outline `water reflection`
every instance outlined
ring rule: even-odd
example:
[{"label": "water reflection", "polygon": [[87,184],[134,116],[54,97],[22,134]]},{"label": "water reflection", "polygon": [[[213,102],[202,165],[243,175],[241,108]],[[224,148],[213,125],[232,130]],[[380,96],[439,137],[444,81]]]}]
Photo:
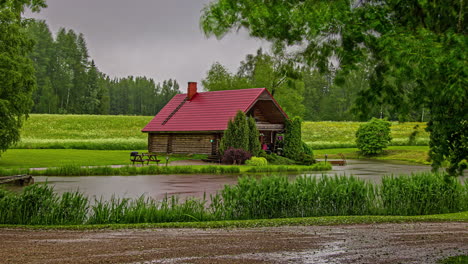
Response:
[{"label": "water reflection", "polygon": [[[114,194],[122,198],[137,198],[143,195],[159,200],[165,197],[165,195],[177,195],[182,198],[189,197],[203,197],[204,192],[208,195],[213,194],[222,189],[225,184],[236,184],[238,175],[221,175],[204,174],[200,175],[151,175],[129,176],[108,176],[64,177],[35,177],[35,182],[46,182],[54,187],[56,192],[60,193],[79,190],[92,199],[94,198],[108,200]],[[413,172],[419,172],[430,171],[430,166],[418,165],[409,165],[371,160],[349,160],[347,166],[334,166],[332,171],[313,173],[289,174],[291,179],[300,175],[304,175],[314,177],[318,177],[324,174],[331,175],[353,175],[362,179],[379,184],[384,175],[394,175],[409,174]],[[468,171],[465,171],[465,175],[459,179],[463,180],[468,179]]]}]

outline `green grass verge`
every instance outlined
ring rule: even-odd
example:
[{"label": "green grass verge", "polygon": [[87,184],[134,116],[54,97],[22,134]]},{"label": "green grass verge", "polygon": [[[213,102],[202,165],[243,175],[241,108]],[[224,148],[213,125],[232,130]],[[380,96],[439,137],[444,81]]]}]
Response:
[{"label": "green grass verge", "polygon": [[427,165],[431,163],[427,161],[429,156],[428,157],[429,146],[389,146],[382,154],[376,156],[368,157],[360,155],[357,148],[346,148],[326,149],[322,149],[314,150],[314,154],[316,159],[324,159],[324,155],[327,154],[329,159],[338,159],[340,158],[338,154],[341,153],[348,159],[365,159],[388,160],[395,160]]},{"label": "green grass verge", "polygon": [[[131,164],[130,159],[130,151],[126,150],[90,150],[68,149],[9,149],[0,157],[0,167],[12,169],[25,168],[63,167],[72,165],[83,166],[98,166],[121,165],[127,165]],[[206,155],[176,155],[174,154],[170,156],[170,161],[193,159],[199,159],[206,158]],[[165,155],[161,155],[160,159],[165,162]],[[145,150],[141,150],[135,149],[135,151],[144,152],[148,152]]]},{"label": "green grass verge", "polygon": [[172,174],[233,174],[283,172],[296,172],[319,171],[327,171],[332,169],[331,164],[320,162],[310,166],[298,165],[269,165],[265,166],[211,165],[177,166],[143,166],[139,167],[133,166],[126,166],[114,168],[106,166],[102,167],[83,167],[75,165],[71,165],[59,167],[53,167],[42,170],[16,169],[0,169],[0,176],[5,176],[27,174],[34,176],[112,176],[116,175],[120,176],[143,175]]},{"label": "green grass verge", "polygon": [[160,223],[126,224],[85,225],[57,225],[53,226],[39,225],[34,226],[26,225],[0,225],[0,228],[15,228],[38,229],[61,229],[78,230],[101,229],[135,229],[158,228],[244,228],[267,227],[290,226],[337,225],[368,224],[393,223],[435,222],[468,222],[468,211],[465,212],[446,214],[415,216],[335,216],[317,217],[295,218],[264,219],[248,220],[213,221],[201,222],[182,222]]},{"label": "green grass verge", "polygon": [[467,264],[468,262],[468,255],[461,255],[457,256],[453,256],[439,261],[438,263],[443,264]]}]

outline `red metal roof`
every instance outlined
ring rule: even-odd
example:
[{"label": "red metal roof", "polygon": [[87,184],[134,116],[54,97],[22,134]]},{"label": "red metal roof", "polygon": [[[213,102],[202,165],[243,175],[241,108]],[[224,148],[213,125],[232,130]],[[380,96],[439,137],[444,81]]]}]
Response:
[{"label": "red metal roof", "polygon": [[173,131],[221,131],[226,129],[228,121],[234,117],[239,109],[245,113],[263,92],[270,93],[264,88],[254,88],[250,89],[230,90],[221,91],[205,92],[197,93],[190,101],[186,101],[167,121],[163,126],[165,121],[184,100],[188,94],[177,94],[142,130],[142,132]]}]

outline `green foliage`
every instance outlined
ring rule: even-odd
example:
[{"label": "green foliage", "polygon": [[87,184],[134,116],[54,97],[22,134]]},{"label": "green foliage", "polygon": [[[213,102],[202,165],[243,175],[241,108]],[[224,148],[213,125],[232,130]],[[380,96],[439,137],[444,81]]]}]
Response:
[{"label": "green foliage", "polygon": [[[277,1],[217,0],[206,6],[201,17],[201,26],[205,34],[221,37],[234,28],[246,28],[252,36],[262,38],[272,41],[277,49],[284,50],[294,45],[294,58],[301,63],[325,72],[339,85],[344,83],[347,75],[363,65],[370,65],[365,88],[358,93],[355,112],[363,118],[367,118],[380,106],[381,117],[387,111],[395,113],[401,119],[406,118],[412,109],[430,109],[428,129],[431,134],[430,153],[434,168],[440,167],[444,161],[450,162],[450,174],[460,173],[465,168],[460,166],[460,162],[467,157],[466,139],[468,131],[466,127],[468,94],[466,65],[468,44],[466,40],[467,29],[466,22],[466,6],[464,1],[454,0],[441,1],[381,0],[361,1],[351,5],[348,1],[325,2],[321,1]],[[339,68],[329,64],[331,58],[339,58]]]},{"label": "green foliage", "polygon": [[203,80],[202,79],[202,84],[205,89],[209,91],[232,90],[250,88],[251,86],[246,79],[236,75],[232,75],[224,66],[217,62],[212,65],[210,69],[207,73],[207,77]]},{"label": "green foliage", "polygon": [[246,161],[246,165],[251,166],[264,166],[268,165],[268,162],[266,158],[262,157],[256,157],[254,156],[250,159]]},{"label": "green foliage", "polygon": [[260,134],[258,129],[257,128],[255,120],[252,116],[248,118],[249,136],[249,147],[248,149],[252,155],[257,155],[262,151],[260,142],[259,137],[260,139]]},{"label": "green foliage", "polygon": [[383,205],[386,214],[395,215],[422,215],[451,212],[464,210],[467,206],[468,198],[467,194],[468,186],[461,185],[459,179],[446,175],[427,173],[415,174],[411,176],[389,177],[382,178],[381,193],[381,197]]},{"label": "green foliage", "polygon": [[300,160],[303,152],[303,145],[301,137],[301,133],[302,121],[298,116],[294,118],[286,121],[284,141],[283,152],[285,157],[294,160]]},{"label": "green foliage", "polygon": [[249,137],[250,133],[249,126],[247,119],[247,116],[243,112],[239,110],[233,120],[229,120],[227,129],[225,131],[220,143],[220,153],[224,153],[230,147],[238,149],[242,149],[248,151],[249,151]]},{"label": "green foliage", "polygon": [[303,116],[305,110],[302,103],[303,99],[304,87],[303,83],[300,79],[299,70],[294,67],[286,60],[282,54],[277,53],[272,54],[264,53],[262,49],[259,49],[256,54],[248,54],[238,69],[237,74],[232,74],[223,66],[216,62],[207,73],[207,77],[202,82],[203,86],[210,91],[241,89],[256,87],[257,88],[267,88],[288,115],[295,116]]},{"label": "green foliage", "polygon": [[262,157],[266,158],[269,164],[280,165],[293,165],[297,163],[295,161],[285,157],[280,156],[274,153],[270,153],[272,154],[266,154]]},{"label": "green foliage", "polygon": [[385,148],[386,148],[391,139],[390,131],[391,123],[387,121],[379,119],[373,118],[367,123],[360,125],[360,126],[356,133],[356,142],[357,146],[363,155],[374,155],[379,153]]},{"label": "green foliage", "polygon": [[33,104],[32,97],[32,93],[36,86],[33,63],[28,57],[34,44],[24,31],[26,22],[21,16],[25,8],[28,7],[35,11],[39,11],[40,8],[46,6],[43,0],[26,0],[21,1],[0,1],[0,154],[20,140],[20,129],[24,121],[28,116]]},{"label": "green foliage", "polygon": [[438,263],[443,264],[464,264],[468,263],[468,255],[461,255],[457,256],[453,256],[439,261]]}]

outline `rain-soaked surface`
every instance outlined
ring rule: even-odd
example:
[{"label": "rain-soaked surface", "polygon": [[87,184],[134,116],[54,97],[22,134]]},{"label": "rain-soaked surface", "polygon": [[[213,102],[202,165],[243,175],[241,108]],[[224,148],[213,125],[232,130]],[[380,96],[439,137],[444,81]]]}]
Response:
[{"label": "rain-soaked surface", "polygon": [[[187,175],[150,175],[128,176],[92,176],[70,177],[35,177],[35,183],[46,182],[54,187],[56,192],[60,193],[78,190],[91,198],[95,197],[101,199],[107,200],[114,195],[121,198],[136,198],[144,195],[158,200],[163,198],[167,195],[177,195],[181,198],[188,197],[203,197],[204,193],[208,196],[215,193],[221,189],[227,184],[236,184],[239,175],[223,175],[203,174],[201,175],[189,174]],[[324,174],[333,175],[352,175],[379,184],[384,175],[395,175],[408,174],[418,172],[430,171],[430,166],[418,165],[411,165],[384,161],[366,160],[348,160],[347,166],[334,166],[332,171],[294,174],[287,174],[291,178],[303,175],[314,177],[319,177]],[[463,181],[468,178],[468,171],[465,171],[465,175],[459,179]]]}]

